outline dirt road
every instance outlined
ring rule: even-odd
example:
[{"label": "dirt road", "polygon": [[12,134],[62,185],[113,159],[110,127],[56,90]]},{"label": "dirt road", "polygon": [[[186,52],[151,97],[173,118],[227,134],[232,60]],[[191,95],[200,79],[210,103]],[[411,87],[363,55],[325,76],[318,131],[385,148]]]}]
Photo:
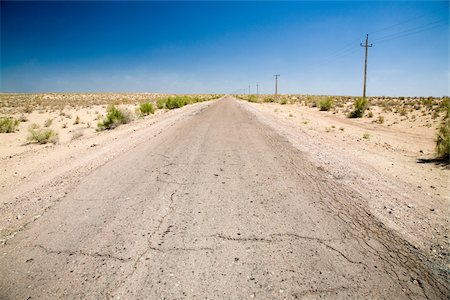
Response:
[{"label": "dirt road", "polygon": [[91,299],[117,298],[128,299],[246,299],[318,298],[339,299],[447,299],[449,291],[443,279],[418,250],[387,228],[370,213],[364,193],[335,180],[282,137],[259,122],[235,100],[227,97],[174,124],[159,135],[150,137],[144,142],[95,169],[79,181],[67,187],[66,195],[40,217],[20,231],[1,248],[0,265],[0,299],[42,299],[46,298]]}]

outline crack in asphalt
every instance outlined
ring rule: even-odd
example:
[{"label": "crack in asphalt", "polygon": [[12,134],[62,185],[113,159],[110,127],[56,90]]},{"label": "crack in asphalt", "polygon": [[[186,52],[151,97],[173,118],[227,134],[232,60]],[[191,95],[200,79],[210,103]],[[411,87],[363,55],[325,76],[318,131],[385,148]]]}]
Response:
[{"label": "crack in asphalt", "polygon": [[324,246],[328,249],[337,253],[342,257],[349,262],[353,264],[360,264],[369,267],[365,263],[361,261],[357,261],[353,260],[341,251],[330,245],[324,242],[336,241],[341,239],[323,239],[315,237],[306,236],[302,236],[294,233],[279,233],[277,234],[270,234],[271,238],[255,237],[235,237],[227,236],[222,234],[218,234],[209,236],[210,237],[214,237],[219,238],[223,240],[229,241],[246,242],[259,242],[272,243],[280,241],[277,237],[285,237],[298,239],[312,241],[316,242]]},{"label": "crack in asphalt", "polygon": [[171,194],[170,198],[170,202],[168,208],[168,212],[162,216],[158,223],[158,224],[152,234],[148,237],[147,242],[147,246],[145,250],[138,256],[134,262],[132,271],[127,274],[115,287],[108,291],[106,293],[107,298],[114,298],[112,294],[118,290],[127,280],[129,278],[134,275],[138,267],[138,265],[144,256],[151,250],[153,250],[151,244],[150,240],[156,233],[160,231],[162,225],[167,217],[173,212],[174,208],[174,198],[173,198],[177,191],[176,191]]},{"label": "crack in asphalt", "polygon": [[184,248],[178,247],[168,248],[164,248],[151,246],[149,249],[160,252],[165,253],[165,252],[184,251],[194,251],[192,252],[199,251],[213,251],[217,250],[214,248],[206,247],[202,247],[194,248],[196,247],[188,248],[190,247]]},{"label": "crack in asphalt", "polygon": [[332,287],[324,289],[310,289],[300,292],[294,293],[291,295],[295,297],[295,298],[307,296],[312,295],[323,294],[336,293],[334,292],[344,291],[352,289],[354,289],[347,286],[343,286],[339,287],[336,287],[332,288]]},{"label": "crack in asphalt", "polygon": [[43,250],[45,253],[50,254],[54,254],[58,255],[62,254],[70,256],[75,255],[87,256],[88,257],[106,259],[111,259],[123,262],[127,261],[131,261],[131,258],[123,258],[119,257],[109,254],[104,254],[96,252],[90,253],[92,252],[88,252],[81,250],[66,250],[68,249],[60,250],[49,249],[41,245],[38,244],[36,245],[29,246],[32,247],[37,248]]}]

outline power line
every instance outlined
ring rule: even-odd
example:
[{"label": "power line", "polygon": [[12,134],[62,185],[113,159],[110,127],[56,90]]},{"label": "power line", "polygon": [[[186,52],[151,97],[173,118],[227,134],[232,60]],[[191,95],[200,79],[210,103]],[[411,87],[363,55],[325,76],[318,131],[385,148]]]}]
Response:
[{"label": "power line", "polygon": [[434,22],[408,29],[394,33],[379,37],[373,40],[377,42],[378,42],[401,38],[407,36],[415,34],[422,32],[439,27],[446,24],[446,20],[440,20]]}]

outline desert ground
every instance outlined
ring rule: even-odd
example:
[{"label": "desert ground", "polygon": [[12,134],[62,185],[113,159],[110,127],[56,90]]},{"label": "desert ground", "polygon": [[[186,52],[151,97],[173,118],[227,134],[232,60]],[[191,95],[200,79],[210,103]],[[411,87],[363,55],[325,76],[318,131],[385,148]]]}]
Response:
[{"label": "desert ground", "polygon": [[[0,116],[10,116],[20,121],[16,131],[0,134],[1,185],[0,220],[0,298],[5,299],[119,299],[246,299],[445,299],[449,297],[448,209],[450,199],[448,163],[435,160],[435,134],[446,112],[442,108],[443,99],[373,98],[363,118],[347,118],[354,99],[337,96],[330,111],[320,111],[316,104],[320,97],[303,95],[285,95],[275,99],[240,96],[196,95],[196,99],[177,109],[160,108],[146,116],[139,115],[139,104],[145,102],[156,104],[170,95],[156,94],[1,94]],[[128,122],[102,131],[97,124],[107,117],[111,104],[133,115]],[[40,129],[57,131],[57,138],[44,144],[28,139],[28,128],[35,123]]]}]

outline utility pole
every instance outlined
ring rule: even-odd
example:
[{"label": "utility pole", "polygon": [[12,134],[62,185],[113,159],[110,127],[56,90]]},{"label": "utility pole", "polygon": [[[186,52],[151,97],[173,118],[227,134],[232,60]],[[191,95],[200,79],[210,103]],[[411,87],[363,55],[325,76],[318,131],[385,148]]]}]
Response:
[{"label": "utility pole", "polygon": [[275,98],[277,98],[278,92],[278,84],[277,86],[278,77],[280,76],[278,73],[277,75],[273,75],[275,78]]},{"label": "utility pole", "polygon": [[366,97],[366,86],[367,68],[368,50],[368,48],[373,46],[373,44],[368,45],[368,34],[366,34],[366,40],[364,46],[361,42],[360,45],[361,47],[365,47],[365,58],[364,75],[364,82],[363,95],[363,99],[367,98]]},{"label": "utility pole", "polygon": [[248,95],[250,95],[250,84],[248,87]]},{"label": "utility pole", "polygon": [[259,85],[257,82],[256,87],[257,97],[259,97]]}]

